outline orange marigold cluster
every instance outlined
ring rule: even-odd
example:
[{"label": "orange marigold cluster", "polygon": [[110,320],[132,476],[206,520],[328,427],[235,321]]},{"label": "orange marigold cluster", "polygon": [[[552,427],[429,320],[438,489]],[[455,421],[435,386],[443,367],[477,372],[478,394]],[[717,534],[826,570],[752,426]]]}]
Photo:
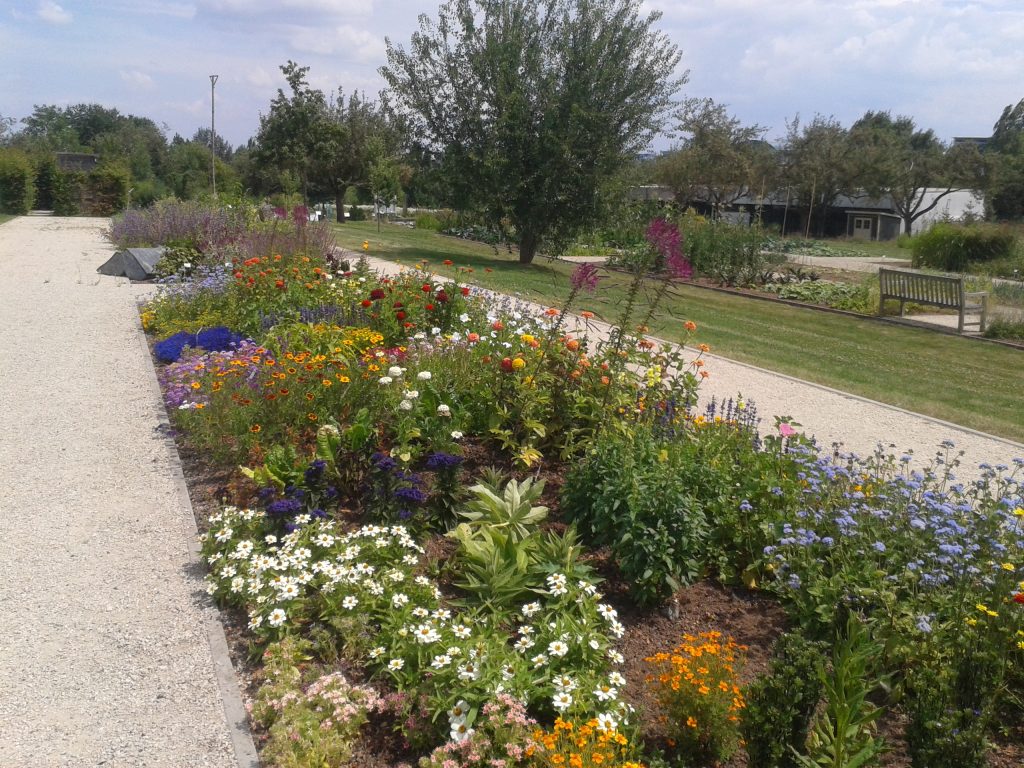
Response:
[{"label": "orange marigold cluster", "polygon": [[575,723],[558,718],[550,731],[538,729],[533,734],[533,744],[528,751],[540,765],[562,768],[644,768],[643,764],[629,759],[634,751],[626,737],[614,728],[601,728],[598,719],[592,719],[583,723]]}]

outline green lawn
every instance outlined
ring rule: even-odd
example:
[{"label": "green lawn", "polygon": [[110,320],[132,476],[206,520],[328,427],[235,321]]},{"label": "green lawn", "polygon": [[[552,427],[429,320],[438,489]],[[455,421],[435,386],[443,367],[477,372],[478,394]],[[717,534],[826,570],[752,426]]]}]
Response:
[{"label": "green lawn", "polygon": [[[690,319],[699,324],[698,341],[711,344],[713,353],[798,377],[1024,443],[1024,351],[934,332],[740,297],[682,285],[664,305],[651,331],[661,338],[680,339],[683,321]],[[364,240],[370,240],[370,254],[408,264],[425,259],[441,274],[445,258],[474,271],[463,280],[558,307],[568,292],[568,276],[575,266],[539,258],[532,266],[520,266],[516,254],[468,242],[395,225],[384,225],[379,235],[373,222],[335,225],[339,245],[359,251]],[[623,275],[610,272],[595,295],[585,297],[579,309],[590,309],[605,320],[615,321],[629,280]]]}]

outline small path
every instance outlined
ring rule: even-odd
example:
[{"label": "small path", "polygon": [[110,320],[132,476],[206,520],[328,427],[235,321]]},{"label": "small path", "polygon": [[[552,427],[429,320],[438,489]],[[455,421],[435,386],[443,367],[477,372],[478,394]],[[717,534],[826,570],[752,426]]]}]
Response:
[{"label": "small path", "polygon": [[22,218],[0,225],[0,450],[3,481],[0,500],[4,530],[0,569],[0,766],[14,768],[101,766],[168,768],[229,768],[256,765],[250,737],[240,728],[237,693],[225,700],[217,677],[223,678],[230,694],[231,670],[225,656],[211,652],[211,641],[224,640],[216,612],[202,593],[201,569],[193,562],[194,522],[174,453],[157,428],[164,414],[147,350],[141,341],[135,299],[142,289],[121,278],[102,277],[94,271],[113,251],[101,236],[106,219]]},{"label": "small path", "polygon": [[[776,416],[788,417],[801,424],[804,431],[814,436],[822,447],[828,449],[835,443],[842,444],[842,450],[869,456],[879,444],[898,456],[911,450],[916,458],[911,466],[922,467],[934,458],[943,441],[952,440],[956,447],[953,453],[964,450],[961,467],[956,474],[963,481],[980,476],[979,463],[1012,465],[1013,458],[1024,457],[1024,445],[882,403],[712,354],[703,357],[710,375],[701,385],[701,402],[734,398],[739,394],[755,405],[762,420],[762,432],[771,430]],[[385,274],[396,274],[405,269],[401,264],[368,256],[371,267]],[[607,336],[611,329],[609,324],[591,321],[591,336]],[[348,252],[349,258],[358,259],[360,254]],[[699,328],[695,340],[701,340]]]},{"label": "small path", "polygon": [[801,265],[849,271],[872,273],[877,273],[880,268],[911,269],[911,260],[888,258],[884,256],[848,257],[820,257],[797,254],[787,254],[786,257],[789,262]]}]

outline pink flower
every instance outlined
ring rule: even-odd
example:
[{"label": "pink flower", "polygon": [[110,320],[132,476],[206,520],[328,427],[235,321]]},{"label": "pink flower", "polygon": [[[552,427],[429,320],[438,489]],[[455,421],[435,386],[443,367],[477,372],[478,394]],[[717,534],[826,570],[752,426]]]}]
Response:
[{"label": "pink flower", "polygon": [[778,428],[781,435],[784,437],[788,438],[793,436],[797,433],[795,429],[787,423],[784,422],[779,424]]},{"label": "pink flower", "polygon": [[600,277],[598,274],[598,269],[596,265],[591,263],[581,263],[573,272],[570,278],[573,289],[578,290],[583,290],[589,292],[596,290]]}]

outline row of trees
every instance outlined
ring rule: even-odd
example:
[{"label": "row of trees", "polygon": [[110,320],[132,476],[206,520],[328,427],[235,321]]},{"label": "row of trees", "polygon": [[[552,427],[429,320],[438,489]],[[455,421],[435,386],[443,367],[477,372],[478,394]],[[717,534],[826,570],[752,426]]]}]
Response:
[{"label": "row of trees", "polygon": [[[700,200],[718,212],[745,195],[762,199],[783,194],[810,217],[843,194],[889,195],[907,228],[933,204],[922,195],[925,188],[986,190],[995,216],[1024,216],[1024,101],[1006,111],[997,123],[987,152],[970,143],[949,146],[907,117],[869,111],[849,128],[821,115],[804,124],[794,117],[779,149],[764,140],[765,128],[745,124],[710,99],[673,100],[687,78],[676,71],[681,57],[677,46],[655,28],[659,13],[642,14],[642,0],[446,0],[435,20],[423,15],[407,49],[388,40],[386,65],[379,70],[390,87],[379,102],[339,90],[329,95],[308,85],[308,69],[290,61],[281,68],[288,85],[271,100],[256,137],[237,150],[203,128],[187,141],[144,119],[95,105],[40,106],[18,128],[0,116],[0,145],[17,148],[38,159],[57,151],[88,151],[128,172],[137,204],[171,194],[185,199],[209,193],[211,148],[216,158],[218,189],[229,194],[301,194],[307,201],[334,199],[341,222],[346,192],[389,203],[401,194],[409,204],[440,205],[477,213],[487,224],[515,231],[522,261],[530,262],[539,248],[556,250],[608,214],[631,182],[654,181],[671,186],[680,202]],[[650,165],[637,165],[636,158],[654,135],[671,127],[683,138],[678,147]]]},{"label": "row of trees", "polygon": [[1021,141],[1024,100],[1015,109],[1008,108],[996,125],[993,139],[982,153],[982,145],[972,141],[945,144],[929,129],[919,128],[911,117],[870,110],[847,129],[834,118],[819,116],[804,124],[797,117],[787,123],[787,134],[778,149],[762,139],[767,129],[745,124],[710,99],[690,99],[678,112],[678,130],[685,138],[678,148],[653,162],[648,178],[671,188],[681,203],[700,201],[716,212],[740,200],[775,198],[782,195],[809,215],[827,209],[841,195],[891,199],[893,210],[903,218],[904,231],[910,233],[913,222],[936,207],[945,196],[959,189],[986,190],[994,217],[1021,218],[1024,199],[1016,189],[1024,180],[1020,170],[1024,147]]}]

